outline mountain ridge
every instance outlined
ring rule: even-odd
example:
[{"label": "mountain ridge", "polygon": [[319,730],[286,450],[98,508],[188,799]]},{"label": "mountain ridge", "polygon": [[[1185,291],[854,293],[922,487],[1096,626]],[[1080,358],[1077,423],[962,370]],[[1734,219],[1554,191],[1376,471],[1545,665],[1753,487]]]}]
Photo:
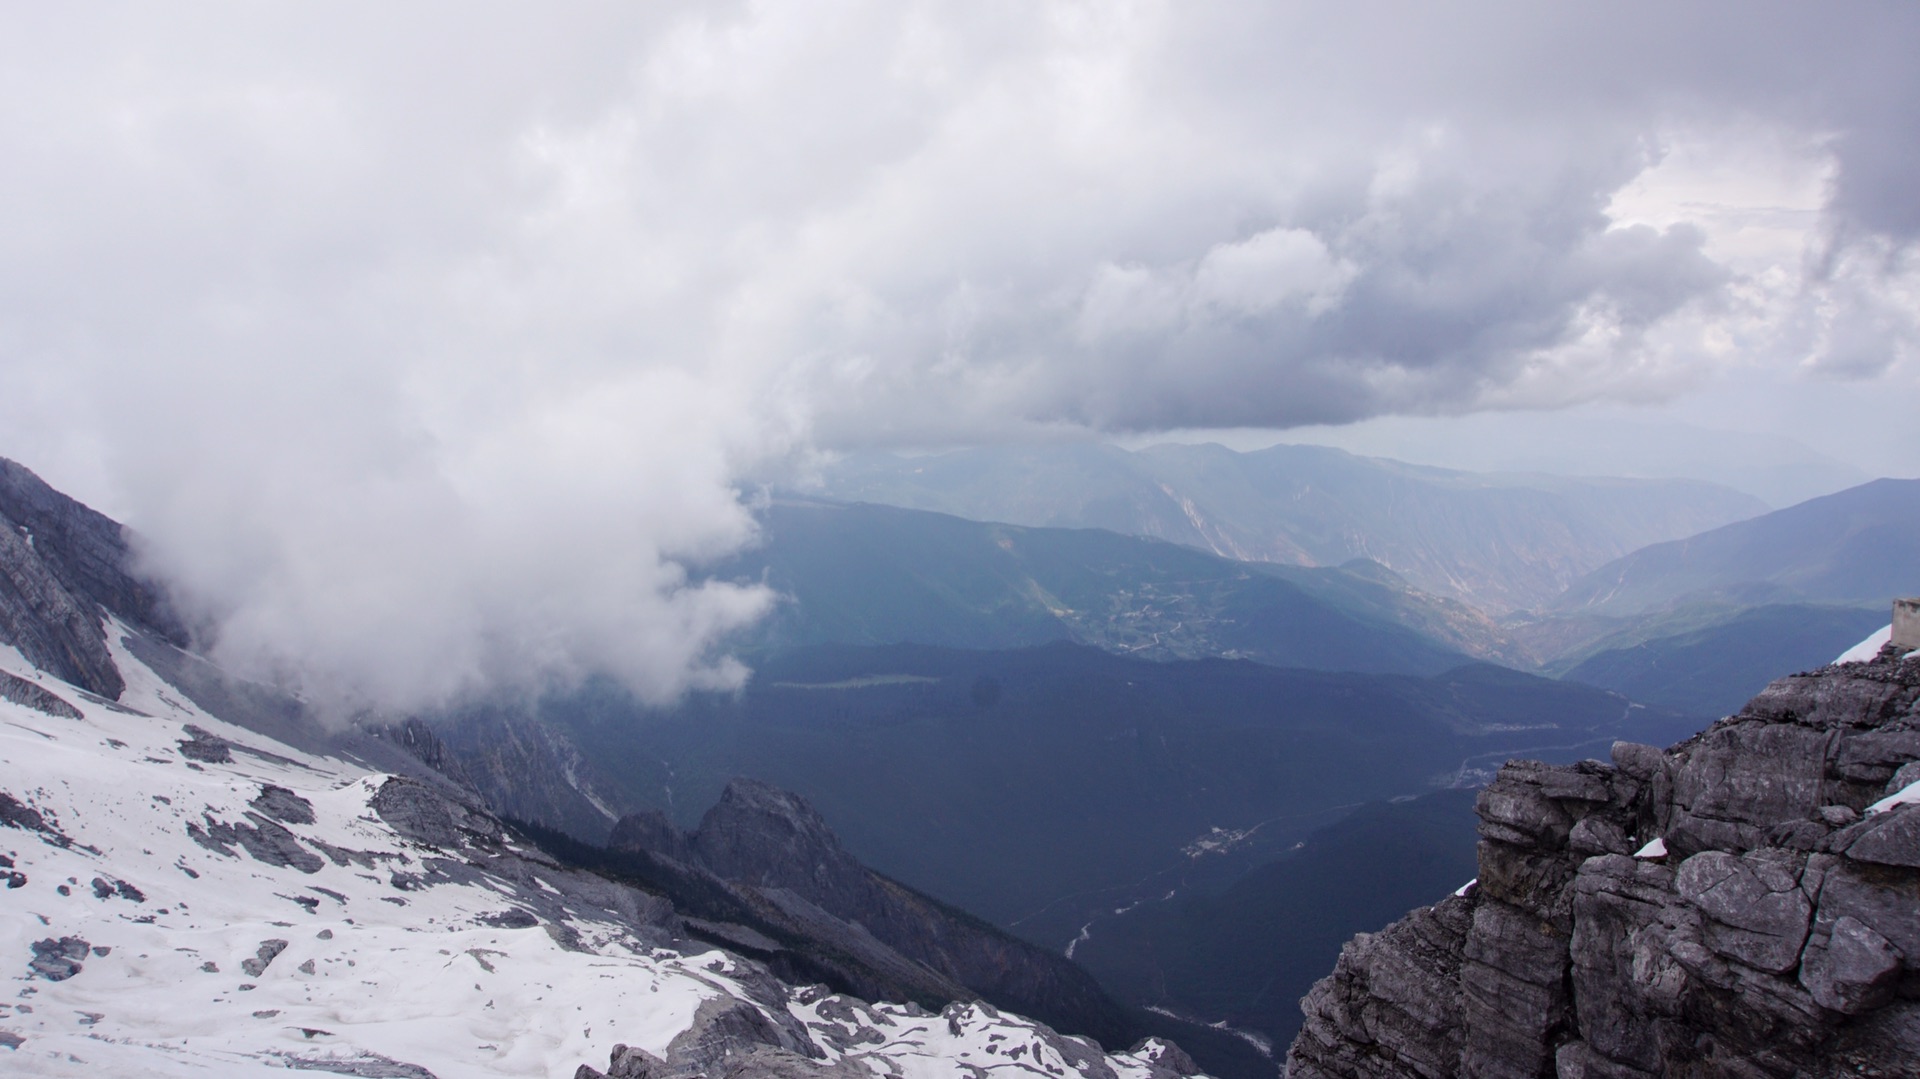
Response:
[{"label": "mountain ridge", "polygon": [[1913,589],[1920,578],[1920,479],[1884,478],[1680,540],[1649,546],[1597,569],[1572,585],[1552,606],[1557,612],[1634,615],[1692,598],[1734,598],[1744,602],[1808,602],[1876,605]]},{"label": "mountain ridge", "polygon": [[1429,593],[1461,599],[1498,614],[1550,601],[1582,573],[1654,541],[1677,538],[1767,510],[1753,497],[1707,483],[1471,473],[1358,456],[1326,447],[1281,445],[1241,454],[1216,445],[1162,445],[1136,451],[1088,445],[961,451],[910,459],[871,454],[824,468],[816,493],[1032,526],[1095,527],[1175,541],[1238,560],[1336,566],[1358,556],[1378,560]]}]

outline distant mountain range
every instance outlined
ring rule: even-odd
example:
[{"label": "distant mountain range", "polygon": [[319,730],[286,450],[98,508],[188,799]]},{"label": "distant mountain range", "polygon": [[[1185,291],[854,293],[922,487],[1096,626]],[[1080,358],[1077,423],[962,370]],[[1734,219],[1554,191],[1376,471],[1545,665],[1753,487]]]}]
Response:
[{"label": "distant mountain range", "polygon": [[1535,657],[1544,672],[1612,688],[1644,701],[1707,716],[1728,715],[1779,673],[1819,666],[1887,621],[1890,598],[1920,592],[1920,480],[1881,479],[1683,539],[1649,546],[1592,571],[1545,609],[1506,616],[1498,623],[1516,652]]},{"label": "distant mountain range", "polygon": [[1361,455],[1425,462],[1442,467],[1479,472],[1543,472],[1553,474],[1706,480],[1752,494],[1776,509],[1854,486],[1874,477],[1855,466],[1825,455],[1787,436],[1701,428],[1680,422],[1555,412],[1483,412],[1447,418],[1382,417],[1348,426],[1320,429],[1301,441],[1338,447]]},{"label": "distant mountain range", "polygon": [[1240,560],[1329,567],[1362,557],[1385,566],[1423,591],[1467,601],[1492,614],[1550,602],[1579,576],[1645,545],[1683,537],[1765,512],[1765,503],[1732,489],[1695,481],[1586,479],[1469,473],[1356,456],[1324,447],[1282,445],[1244,454],[1215,445],[1165,445],[1134,452],[1103,445],[976,449],[912,458],[881,454],[852,457],[823,470],[817,493],[836,499],[873,502],[1030,526],[1096,528],[1169,540]]},{"label": "distant mountain range", "polygon": [[1858,607],[1806,604],[1769,604],[1753,607],[1699,604],[1633,621],[1629,626],[1558,660],[1551,670],[1566,679],[1614,689],[1635,699],[1696,715],[1718,717],[1731,714],[1777,676],[1824,664],[1887,622],[1887,606]]},{"label": "distant mountain range", "polygon": [[1749,605],[1780,602],[1883,605],[1892,597],[1920,590],[1920,479],[1882,479],[1676,541],[1652,545],[1602,566],[1575,582],[1552,606],[1559,613],[1633,615],[1691,600],[1721,600]]},{"label": "distant mountain range", "polygon": [[1341,568],[1311,568],[1236,562],[1177,544],[1092,529],[1028,528],[876,505],[848,505],[810,500],[777,500],[763,513],[764,543],[711,571],[715,576],[768,582],[789,599],[744,642],[754,653],[817,644],[922,644],[997,650],[1067,640],[1141,658],[1246,658],[1273,665],[1393,673],[1439,673],[1474,658],[1516,662],[1517,652],[1489,619],[1461,603],[1420,593],[1377,565],[1357,562]]}]

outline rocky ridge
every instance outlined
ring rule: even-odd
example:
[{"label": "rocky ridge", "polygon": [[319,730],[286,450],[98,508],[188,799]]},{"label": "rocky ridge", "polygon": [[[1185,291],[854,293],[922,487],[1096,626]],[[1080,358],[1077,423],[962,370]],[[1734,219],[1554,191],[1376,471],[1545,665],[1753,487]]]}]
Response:
[{"label": "rocky ridge", "polygon": [[1334,970],[1301,1001],[1307,1022],[1287,1057],[1291,1079],[1453,1078],[1590,1079],[1912,1076],[1920,1053],[1920,662],[1887,648],[1873,662],[1844,664],[1779,680],[1734,715],[1670,750],[1619,742],[1610,761],[1558,766],[1510,762],[1480,797],[1479,878],[1455,895],[1346,945]]},{"label": "rocky ridge", "polygon": [[868,869],[846,850],[818,812],[800,796],[752,779],[734,779],[692,833],[682,833],[657,812],[627,815],[614,827],[610,841],[613,850],[641,854],[682,874],[702,874],[789,935],[831,944],[832,950],[860,959],[898,993],[923,1002],[984,999],[1111,1045],[1131,1043],[1141,1035],[1132,1017],[1104,993],[1088,973],[1067,960]]},{"label": "rocky ridge", "polygon": [[184,646],[189,636],[159,591],[132,571],[130,538],[122,525],[51,488],[30,470],[10,460],[0,459],[0,644],[14,645],[32,665],[103,698],[118,699],[125,686],[109,652],[103,620],[108,614],[146,630],[175,645]]}]

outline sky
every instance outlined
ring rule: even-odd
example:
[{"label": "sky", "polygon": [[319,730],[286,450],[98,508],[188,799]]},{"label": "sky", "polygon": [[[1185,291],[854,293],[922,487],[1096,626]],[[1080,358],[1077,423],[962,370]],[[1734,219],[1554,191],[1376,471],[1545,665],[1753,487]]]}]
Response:
[{"label": "sky", "polygon": [[1905,3],[1303,4],[1248,2],[820,3],[11,5],[0,23],[0,451],[137,528],[147,568],[169,582],[224,662],[343,699],[416,709],[478,691],[609,673],[655,701],[745,676],[724,645],[774,601],[764,587],[700,583],[699,566],[753,540],[755,499],[835,453],[1054,438],[1307,437],[1423,453],[1604,473],[1605,437],[1544,454],[1542,435],[1619,425],[1785,439],[1860,475],[1920,475],[1920,140],[1920,7]]}]

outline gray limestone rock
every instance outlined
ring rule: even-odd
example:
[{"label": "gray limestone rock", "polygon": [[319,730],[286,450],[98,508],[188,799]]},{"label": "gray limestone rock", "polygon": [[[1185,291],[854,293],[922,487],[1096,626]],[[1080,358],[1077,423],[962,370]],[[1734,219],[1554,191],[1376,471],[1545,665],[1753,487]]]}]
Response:
[{"label": "gray limestone rock", "polygon": [[1799,886],[1799,872],[1775,862],[1710,850],[1693,856],[1680,865],[1674,881],[1677,893],[1706,915],[1705,943],[1717,953],[1760,970],[1781,974],[1795,968],[1810,926],[1813,904]]},{"label": "gray limestone rock", "polygon": [[1578,1026],[1591,1048],[1609,1060],[1651,1069],[1658,1065],[1659,1050],[1651,1022],[1663,1005],[1678,998],[1686,977],[1684,964],[1671,952],[1675,943],[1699,949],[1698,961],[1718,961],[1696,942],[1685,940],[1669,916],[1673,897],[1673,872],[1664,866],[1618,856],[1602,856],[1583,862],[1576,881],[1575,928],[1570,942],[1571,986]]},{"label": "gray limestone rock", "polygon": [[1565,930],[1571,929],[1571,893],[1569,889],[1575,870],[1575,855],[1566,850],[1542,851],[1484,839],[1478,846],[1479,869],[1476,890],[1484,898],[1505,902],[1525,909]]},{"label": "gray limestone rock", "polygon": [[448,850],[458,850],[467,845],[498,846],[503,834],[497,821],[478,807],[462,804],[442,792],[412,779],[396,776],[388,779],[370,800],[370,805],[384,821],[402,835],[414,841]]},{"label": "gray limestone rock", "polygon": [[1841,805],[1825,805],[1816,810],[1815,818],[1833,828],[1845,827],[1860,820],[1860,814],[1850,807]]},{"label": "gray limestone rock", "polygon": [[1453,896],[1432,908],[1415,912],[1380,933],[1359,935],[1342,949],[1334,974],[1316,984],[1301,1002],[1306,1024],[1287,1055],[1289,1079],[1359,1079],[1377,1076],[1443,1077],[1457,1074],[1463,1039],[1460,997],[1461,952],[1473,920],[1474,899]]},{"label": "gray limestone rock", "polygon": [[269,865],[291,867],[308,874],[318,872],[325,862],[322,858],[302,845],[296,836],[282,825],[249,811],[248,819],[253,822],[252,826],[237,823],[229,827],[234,840],[255,859]]},{"label": "gray limestone rock", "polygon": [[0,792],[0,825],[30,831],[51,834],[55,831],[46,821],[41,813],[5,792]]},{"label": "gray limestone rock", "polygon": [[[1780,680],[1736,715],[1666,752],[1621,742],[1613,751],[1614,767],[1513,762],[1482,795],[1479,888],[1349,943],[1335,968],[1301,1003],[1307,1021],[1287,1057],[1293,1079],[1525,1076],[1529,1079],[1644,1079],[1651,1076],[1758,1079],[1912,1076],[1920,1041],[1920,805],[1860,817],[1867,804],[1920,777],[1920,662],[1882,658]],[[1664,862],[1625,854],[1656,837],[1668,850]],[[1431,932],[1449,910],[1453,934]]]},{"label": "gray limestone rock", "polygon": [[1598,815],[1581,818],[1573,827],[1568,838],[1569,848],[1576,853],[1586,855],[1615,854],[1627,855],[1633,852],[1635,845],[1631,843],[1624,828],[1619,824]]},{"label": "gray limestone rock", "polygon": [[288,1055],[280,1058],[280,1063],[288,1069],[317,1071],[368,1079],[437,1079],[434,1073],[422,1066],[390,1058],[363,1050],[352,1056],[301,1057]]},{"label": "gray limestone rock", "polygon": [[606,1079],[657,1079],[668,1072],[666,1063],[644,1050],[617,1043],[611,1052]]},{"label": "gray limestone rock", "polygon": [[90,943],[81,938],[69,936],[56,939],[44,939],[30,944],[33,959],[29,963],[30,972],[52,982],[63,981],[80,973],[83,968],[80,961],[90,954]]},{"label": "gray limestone rock", "polygon": [[1127,1052],[1138,1059],[1146,1060],[1153,1070],[1152,1079],[1173,1079],[1200,1074],[1200,1069],[1190,1056],[1178,1046],[1161,1038],[1145,1038],[1131,1047]]},{"label": "gray limestone rock", "polygon": [[182,756],[201,763],[230,763],[232,759],[232,744],[228,740],[189,723],[185,728],[188,738],[177,743]]},{"label": "gray limestone rock", "polygon": [[[676,1073],[710,1073],[723,1070],[730,1059],[757,1047],[779,1049],[805,1057],[821,1055],[802,1031],[775,1023],[759,1007],[734,997],[718,996],[703,1001],[696,1011],[692,1024],[669,1043],[668,1061]],[[783,1012],[787,1020],[797,1029],[797,1022]]]},{"label": "gray limestone rock", "polygon": [[109,699],[117,699],[125,684],[108,650],[98,607],[69,591],[41,556],[30,532],[0,512],[0,643],[14,645],[29,663],[74,685]]},{"label": "gray limestone rock", "polygon": [[61,697],[37,683],[0,670],[0,698],[29,707],[54,717],[64,719],[80,719],[83,715],[78,709]]},{"label": "gray limestone rock", "polygon": [[1837,736],[1834,732],[1792,725],[1725,721],[1710,731],[1674,775],[1675,806],[1667,844],[1677,858],[1708,849],[1739,852],[1765,844],[1766,830],[1779,821],[1809,819],[1821,804],[1825,766]]},{"label": "gray limestone rock", "polygon": [[189,633],[155,584],[132,571],[134,539],[123,526],[50,487],[28,469],[12,461],[0,460],[0,514],[31,536],[33,549],[72,594],[85,598],[133,626],[141,628],[179,647],[189,643]]},{"label": "gray limestone rock", "polygon": [[1848,738],[1835,759],[1835,770],[1846,779],[1868,787],[1882,787],[1902,768],[1920,759],[1920,731],[1896,730],[1863,734]]},{"label": "gray limestone rock", "polygon": [[50,488],[30,471],[12,461],[0,460],[0,644],[15,645],[30,664],[109,701],[119,697],[125,685],[106,644],[104,617],[118,615],[126,624],[183,645],[188,636],[158,590],[132,574],[129,536],[120,525]]},{"label": "gray limestone rock", "polygon": [[1850,917],[1870,928],[1897,948],[1911,966],[1920,955],[1920,917],[1916,917],[1916,904],[1920,902],[1920,873],[1887,871],[1879,867],[1863,866],[1844,858],[1824,874],[1815,921],[1816,932],[1826,930],[1843,918]]},{"label": "gray limestone rock", "polygon": [[1829,847],[1855,861],[1891,866],[1920,868],[1920,804],[1908,804],[1883,813],[1876,814],[1836,835]]},{"label": "gray limestone rock", "polygon": [[1905,958],[1900,950],[1866,924],[1850,916],[1841,916],[1833,922],[1823,943],[1809,946],[1798,978],[1817,1004],[1826,1008],[1853,1016],[1890,1002]]},{"label": "gray limestone rock", "polygon": [[1902,765],[1894,774],[1881,793],[1885,795],[1891,795],[1901,791],[1909,786],[1920,782],[1920,760],[1915,760]]},{"label": "gray limestone rock", "polygon": [[1565,990],[1569,939],[1558,927],[1527,911],[1490,899],[1475,909],[1472,927],[1464,943],[1460,982],[1465,1037],[1461,1059],[1463,1069],[1490,1079],[1529,1079],[1540,1072],[1550,1058],[1551,1034],[1567,1025],[1570,1002]]},{"label": "gray limestone rock", "polygon": [[1615,767],[1625,774],[1645,782],[1650,782],[1656,774],[1666,770],[1667,764],[1665,754],[1657,747],[1636,743],[1617,741],[1611,747],[1610,756]]},{"label": "gray limestone rock", "polygon": [[1573,1041],[1560,1046],[1555,1057],[1555,1074],[1558,1079],[1654,1079],[1660,1072],[1644,1070],[1620,1063],[1602,1055],[1585,1042]]},{"label": "gray limestone rock", "polygon": [[1531,761],[1516,761],[1510,763],[1476,799],[1476,811],[1482,820],[1482,834],[1490,839],[1521,847],[1553,850],[1563,846],[1573,826],[1574,817],[1540,788],[1540,779],[1547,766]]},{"label": "gray limestone rock", "polygon": [[479,916],[475,919],[481,924],[500,929],[516,929],[531,928],[540,924],[539,918],[531,912],[518,908],[509,908],[508,910]]},{"label": "gray limestone rock", "polygon": [[249,804],[263,815],[285,823],[307,825],[316,822],[312,802],[286,788],[270,784],[263,784],[260,793]]},{"label": "gray limestone rock", "polygon": [[247,976],[256,978],[260,977],[277,956],[288,947],[289,942],[283,939],[271,939],[260,942],[255,956],[242,960],[241,965],[242,969]]}]

